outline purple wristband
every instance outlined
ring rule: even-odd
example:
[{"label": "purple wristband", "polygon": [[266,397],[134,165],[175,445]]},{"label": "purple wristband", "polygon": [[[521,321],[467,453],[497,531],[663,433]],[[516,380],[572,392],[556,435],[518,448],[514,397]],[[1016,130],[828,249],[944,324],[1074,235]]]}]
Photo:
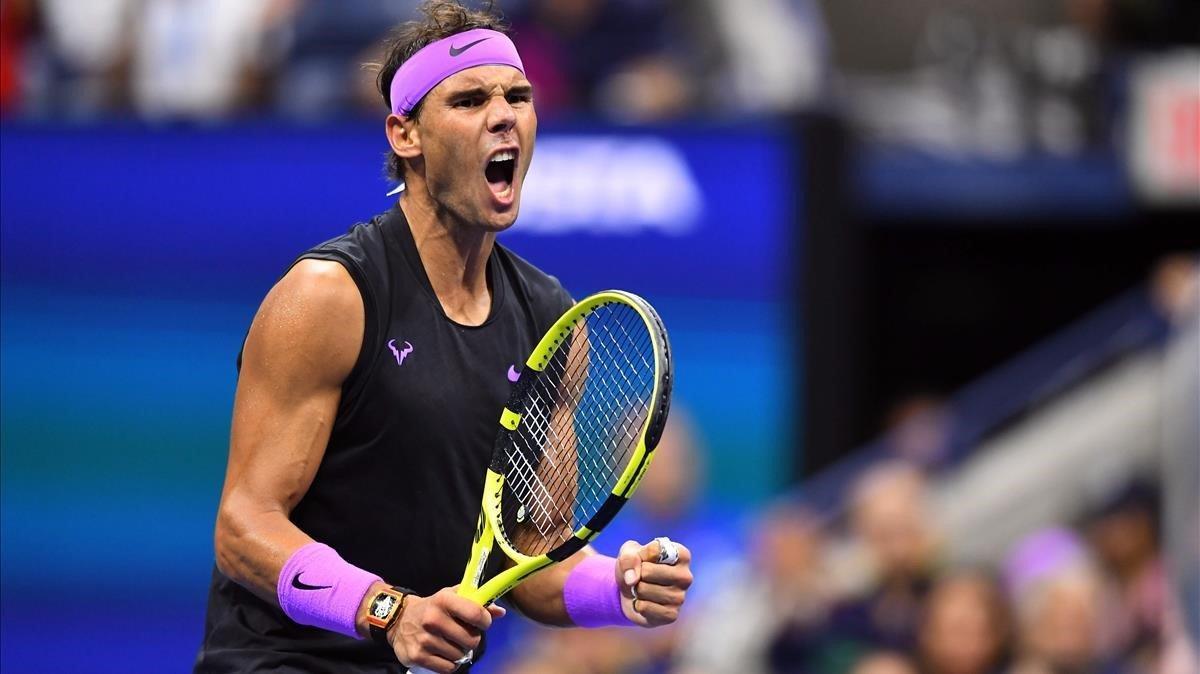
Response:
[{"label": "purple wristband", "polygon": [[563,591],[564,604],[568,615],[578,627],[597,627],[634,624],[625,616],[621,603],[621,596],[615,572],[616,560],[608,556],[594,555],[586,558],[573,568],[566,580]]},{"label": "purple wristband", "polygon": [[356,638],[361,638],[356,631],[356,615],[363,599],[372,584],[382,578],[347,563],[330,546],[314,542],[297,549],[282,567],[277,583],[277,594],[280,605],[286,615],[299,624],[314,626]]}]

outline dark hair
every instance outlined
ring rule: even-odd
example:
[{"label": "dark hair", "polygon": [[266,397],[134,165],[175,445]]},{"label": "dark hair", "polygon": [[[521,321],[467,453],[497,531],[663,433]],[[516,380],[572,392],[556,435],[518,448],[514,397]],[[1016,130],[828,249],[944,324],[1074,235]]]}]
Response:
[{"label": "dark hair", "polygon": [[[407,22],[397,27],[384,43],[384,59],[377,76],[376,84],[386,106],[391,109],[390,90],[392,79],[400,66],[422,48],[436,41],[464,31],[482,28],[507,32],[507,26],[497,8],[494,0],[487,0],[478,11],[462,5],[458,0],[427,0],[418,9],[423,19]],[[404,165],[399,156],[389,150],[385,164],[386,175],[393,181],[403,181]],[[423,97],[413,109],[410,116],[414,118],[419,116],[424,101]]]}]

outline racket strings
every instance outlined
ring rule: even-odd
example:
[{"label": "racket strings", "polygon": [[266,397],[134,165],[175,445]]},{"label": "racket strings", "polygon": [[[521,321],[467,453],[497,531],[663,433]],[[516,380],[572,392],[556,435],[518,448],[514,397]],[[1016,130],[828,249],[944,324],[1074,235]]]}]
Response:
[{"label": "racket strings", "polygon": [[602,305],[575,324],[569,336],[549,360],[542,374],[532,383],[517,431],[513,435],[506,481],[513,497],[502,503],[502,529],[517,550],[529,556],[546,553],[566,541],[599,510],[615,486],[638,443],[650,407],[655,378],[654,343],[644,321],[634,309],[621,303]]},{"label": "racket strings", "polygon": [[[611,425],[614,418],[623,419],[613,430],[620,430],[625,442],[622,453],[601,450],[584,456],[591,461],[580,468],[591,468],[587,475],[596,476],[611,475],[618,478],[639,438],[637,432],[643,424],[649,401],[648,397],[653,384],[650,379],[640,400],[634,400],[629,391],[633,390],[635,383],[618,368],[618,373],[625,384],[624,388],[613,388],[611,379],[601,376],[590,376],[585,382],[595,388],[590,401],[597,409],[591,414],[581,415],[579,411],[584,403],[583,380],[579,380],[580,386],[565,389],[572,398],[567,402],[577,413],[572,417],[559,416],[558,420],[567,419],[577,422],[582,418],[592,422],[591,426],[576,424],[574,430],[577,434],[581,431],[589,432],[592,440],[608,440],[611,448],[621,448],[622,444],[615,435],[597,438],[594,426],[605,424]],[[621,305],[636,324],[642,337],[634,346],[632,350],[651,349],[652,345],[649,334],[633,311]],[[611,491],[612,484],[594,485],[591,502],[597,510]],[[614,322],[624,338],[632,339],[622,323]],[[579,353],[590,353],[601,339],[591,339],[587,350]],[[643,373],[653,373],[653,366],[649,365]],[[556,491],[555,498],[562,498],[564,492]],[[629,359],[622,357],[626,365],[633,365]],[[605,465],[597,465],[597,457],[603,460]],[[604,334],[593,330],[592,334]],[[571,486],[568,480],[563,486]],[[613,350],[622,355],[622,350]]]},{"label": "racket strings", "polygon": [[[543,520],[534,522],[541,537],[540,541],[550,548],[564,541],[575,530],[573,518],[565,515],[563,505],[572,486],[572,479],[580,468],[576,465],[559,464],[567,459],[578,460],[578,445],[571,417],[561,412],[580,403],[584,389],[582,379],[568,375],[587,360],[587,346],[585,342],[571,358],[569,349],[561,348],[544,370],[552,376],[531,391],[531,404],[527,409],[522,421],[529,424],[527,433],[521,433],[517,436],[525,451],[520,453],[523,465],[514,468],[520,482],[531,485],[531,492],[524,495],[520,502],[536,501],[539,494],[544,498],[535,511],[543,514]],[[537,470],[526,456],[534,456],[534,464],[544,460],[550,462],[559,478],[555,487],[545,487]],[[559,449],[563,449],[574,456],[558,457]],[[522,467],[528,472],[520,476]],[[593,464],[591,468],[595,471],[598,467]]]}]

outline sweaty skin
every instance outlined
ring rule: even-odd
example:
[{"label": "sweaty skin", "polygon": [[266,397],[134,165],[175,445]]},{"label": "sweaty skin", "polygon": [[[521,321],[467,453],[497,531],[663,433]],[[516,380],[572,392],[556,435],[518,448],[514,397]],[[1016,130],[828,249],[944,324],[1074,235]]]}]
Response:
[{"label": "sweaty skin", "polygon": [[[289,514],[309,488],[327,446],[343,384],[360,352],[365,322],[362,297],[346,270],[336,262],[305,260],[295,265],[268,294],[254,319],[246,341],[234,408],[229,461],[215,532],[217,563],[220,571],[268,602],[276,603],[276,581],[287,558],[312,539],[288,520]],[[488,317],[491,301],[485,270],[497,233],[511,227],[518,214],[522,185],[532,157],[537,123],[530,84],[518,70],[505,66],[480,66],[450,76],[429,93],[416,119],[389,115],[385,127],[392,150],[404,160],[406,189],[398,202],[410,224],[423,266],[446,316],[462,325],[481,325]],[[452,672],[460,655],[479,646],[480,636],[505,610],[494,605],[486,610],[446,588],[428,597],[412,596],[388,635],[398,660],[406,666],[420,666],[436,672]],[[641,546],[631,540],[622,548],[616,571],[621,584],[624,614],[636,625],[651,626],[674,622],[692,577],[689,569],[690,553],[681,545],[678,566],[657,565],[657,543]],[[546,624],[571,625],[561,596],[565,579],[576,563],[594,551],[588,549],[530,578],[512,592],[509,599],[526,615]],[[517,153],[511,186],[498,192],[483,177],[489,158],[501,150]],[[357,615],[358,632],[365,637],[367,603],[384,585],[377,582],[364,598]],[[637,591],[639,611],[633,611],[633,591]]]}]

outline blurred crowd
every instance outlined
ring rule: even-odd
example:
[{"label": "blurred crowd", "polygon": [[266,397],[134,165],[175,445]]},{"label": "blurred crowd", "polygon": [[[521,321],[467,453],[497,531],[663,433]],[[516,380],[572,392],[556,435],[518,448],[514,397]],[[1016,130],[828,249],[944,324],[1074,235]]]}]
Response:
[{"label": "blurred crowd", "polygon": [[[816,504],[804,486],[738,525],[695,498],[697,481],[702,481],[704,448],[686,412],[672,415],[647,481],[606,537],[614,542],[669,533],[695,550],[697,580],[678,625],[666,630],[554,630],[524,626],[502,658],[505,674],[1192,674],[1200,667],[1194,641],[1195,619],[1185,584],[1200,581],[1200,567],[1170,577],[1164,501],[1164,457],[1155,458],[1149,470],[1122,472],[1066,517],[1052,518],[1011,536],[1004,521],[1030,506],[1007,481],[1037,482],[1023,458],[1017,476],[1005,476],[997,465],[983,493],[938,500],[934,492],[962,470],[945,451],[951,414],[946,402],[920,397],[899,405],[882,454],[841,481],[840,503]],[[1200,289],[1200,266],[1191,254],[1164,258],[1149,287],[1156,311],[1171,324],[1195,327]],[[993,521],[975,522],[971,534],[954,533],[950,511],[970,509],[981,498],[1000,502],[1002,514]],[[969,537],[1005,539],[993,554],[972,558],[963,551]],[[1184,479],[1185,529],[1196,526],[1196,486]],[[1194,429],[1182,440],[1183,473],[1197,473]],[[1057,476],[1058,488],[1070,490],[1076,478]],[[1087,473],[1085,465],[1068,468],[1077,476]],[[1074,425],[1091,423],[1076,416]]]},{"label": "blurred crowd", "polygon": [[[1193,672],[1196,654],[1177,651],[1181,626],[1163,576],[1157,490],[1152,484],[1132,482],[1071,528],[1052,528],[1030,534],[993,567],[957,567],[939,562],[948,542],[939,535],[927,503],[926,476],[911,464],[899,462],[876,466],[855,485],[846,522],[829,522],[799,503],[780,504],[759,518],[744,558],[709,559],[697,578],[709,587],[690,603],[680,626],[670,632],[533,630],[504,671],[508,674],[846,674],[1049,674]],[[699,544],[697,558],[722,553]]]},{"label": "blurred crowd", "polygon": [[[3,0],[0,45],[5,58],[0,74],[0,109],[9,114],[67,119],[132,114],[150,118],[220,118],[249,113],[313,119],[360,114],[377,115],[384,111],[370,64],[380,62],[379,44],[393,26],[418,16],[416,0]],[[509,23],[538,96],[539,113],[548,116],[582,114],[634,121],[680,117],[699,109],[706,115],[795,107],[814,98],[821,81],[824,35],[813,0],[763,0],[678,2],[671,0],[508,0],[497,3]]]},{"label": "blurred crowd", "polygon": [[[509,22],[537,93],[539,113],[549,117],[579,115],[629,123],[688,117],[719,117],[835,107],[871,135],[949,150],[1007,154],[1032,148],[1068,154],[1107,141],[1120,108],[1122,67],[1131,52],[1200,42],[1200,16],[1191,3],[1174,0],[1067,0],[990,3],[933,0],[883,5],[863,0],[502,0],[498,5]],[[131,114],[151,119],[217,119],[249,114],[312,120],[383,113],[370,64],[380,61],[379,44],[393,25],[417,17],[418,0],[2,0],[0,7],[0,112],[32,118],[78,119]]]}]

